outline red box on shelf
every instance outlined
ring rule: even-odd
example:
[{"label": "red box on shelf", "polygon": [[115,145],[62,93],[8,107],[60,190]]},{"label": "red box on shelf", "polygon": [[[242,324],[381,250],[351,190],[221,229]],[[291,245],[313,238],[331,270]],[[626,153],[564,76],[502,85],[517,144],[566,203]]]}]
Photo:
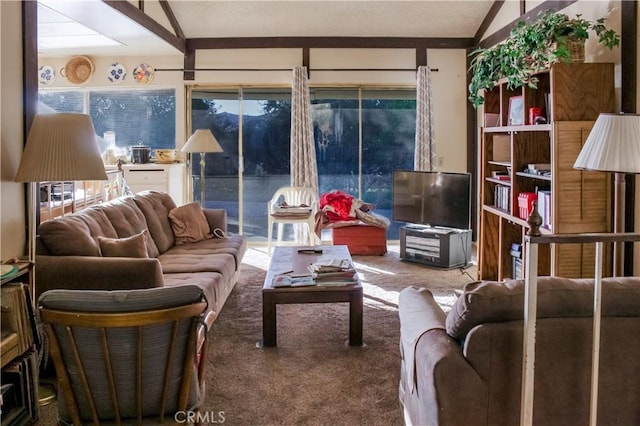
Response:
[{"label": "red box on shelf", "polygon": [[529,192],[520,192],[518,196],[519,218],[526,220],[532,212],[533,205],[533,201],[537,201],[537,194]]}]

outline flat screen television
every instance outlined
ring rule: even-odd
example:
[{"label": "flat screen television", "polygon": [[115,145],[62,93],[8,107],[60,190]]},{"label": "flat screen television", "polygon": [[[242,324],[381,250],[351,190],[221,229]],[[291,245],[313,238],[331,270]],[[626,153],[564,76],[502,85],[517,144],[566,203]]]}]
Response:
[{"label": "flat screen television", "polygon": [[393,172],[392,207],[392,220],[397,221],[430,226],[463,229],[470,229],[471,207],[471,175],[467,173],[441,172],[428,172],[397,170]]}]

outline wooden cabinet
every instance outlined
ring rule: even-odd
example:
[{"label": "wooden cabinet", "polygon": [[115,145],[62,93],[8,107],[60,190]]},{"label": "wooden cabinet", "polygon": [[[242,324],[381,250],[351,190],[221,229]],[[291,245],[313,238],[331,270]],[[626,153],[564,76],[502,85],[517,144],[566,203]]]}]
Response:
[{"label": "wooden cabinet", "polygon": [[162,164],[158,163],[150,163],[146,164],[128,164],[122,166],[125,182],[135,194],[136,193],[145,190],[155,190],[169,193],[178,206],[184,204],[184,181],[185,167],[183,163]]},{"label": "wooden cabinet", "polygon": [[[607,173],[575,170],[573,165],[599,113],[614,112],[614,66],[609,63],[564,63],[553,65],[550,70],[537,74],[537,89],[526,87],[509,90],[505,81],[485,94],[484,123],[491,125],[481,128],[480,169],[479,183],[481,207],[478,258],[480,279],[501,280],[513,278],[512,244],[522,244],[528,228],[526,221],[527,204],[518,200],[521,193],[537,194],[541,213],[547,219],[542,233],[568,233],[609,232],[611,228],[609,177]],[[539,246],[538,274],[571,277],[591,277],[594,272],[594,245]],[[533,107],[540,107],[546,120],[544,124],[529,124],[528,110]],[[514,99],[522,100],[522,107],[515,113],[509,109]]]}]

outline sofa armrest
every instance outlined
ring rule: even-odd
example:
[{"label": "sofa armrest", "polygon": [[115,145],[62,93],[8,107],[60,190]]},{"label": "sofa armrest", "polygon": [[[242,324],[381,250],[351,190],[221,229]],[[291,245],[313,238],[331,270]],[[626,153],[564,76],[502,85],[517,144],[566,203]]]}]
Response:
[{"label": "sofa armrest", "polygon": [[399,297],[399,310],[401,334],[402,374],[406,388],[402,397],[406,413],[414,424],[471,425],[486,420],[486,411],[487,391],[483,381],[464,357],[461,344],[446,333],[445,322],[446,316],[435,300],[431,292],[423,288],[410,287],[401,291]]},{"label": "sofa armrest", "polygon": [[221,237],[221,235],[218,235],[216,231],[218,229],[222,231],[225,235],[227,232],[227,211],[224,209],[216,209],[204,208],[203,211],[208,222],[212,233],[217,237]]},{"label": "sofa armrest", "polygon": [[408,379],[409,391],[413,392],[416,381],[415,378],[415,348],[418,341],[423,334],[431,330],[437,329],[446,330],[445,324],[446,316],[435,300],[431,292],[425,288],[409,287],[402,290],[399,294],[400,342],[400,351],[402,356],[404,372]]},{"label": "sofa armrest", "polygon": [[121,290],[160,287],[164,284],[161,265],[158,259],[154,258],[97,257],[89,256],[60,256],[36,255],[35,274],[36,298],[45,291],[53,289],[102,290]]}]

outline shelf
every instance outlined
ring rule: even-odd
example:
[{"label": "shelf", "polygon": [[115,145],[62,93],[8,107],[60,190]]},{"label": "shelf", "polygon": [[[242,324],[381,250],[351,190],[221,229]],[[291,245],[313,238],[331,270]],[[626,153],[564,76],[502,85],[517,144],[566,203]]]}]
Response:
[{"label": "shelf", "polygon": [[552,130],[552,126],[549,124],[544,124],[542,125],[528,125],[510,126],[506,126],[488,127],[483,129],[485,133],[500,133],[525,132],[549,132]]},{"label": "shelf", "polygon": [[[518,217],[512,215],[508,212],[490,205],[483,205],[483,210],[484,210],[502,218],[512,223],[519,225],[525,229],[529,228],[527,221]],[[549,229],[545,228],[540,228],[540,233],[547,235],[551,235],[552,233]]]},{"label": "shelf", "polygon": [[512,184],[511,180],[502,180],[494,178],[488,177],[487,176],[486,181],[498,184],[505,186],[511,186]]},{"label": "shelf", "polygon": [[516,172],[516,175],[519,176],[532,179],[542,180],[551,182],[552,180],[552,176],[547,176],[541,175],[525,172]]},{"label": "shelf", "polygon": [[506,167],[510,167],[511,165],[512,164],[508,161],[494,161],[490,160],[486,162],[489,164]]}]

